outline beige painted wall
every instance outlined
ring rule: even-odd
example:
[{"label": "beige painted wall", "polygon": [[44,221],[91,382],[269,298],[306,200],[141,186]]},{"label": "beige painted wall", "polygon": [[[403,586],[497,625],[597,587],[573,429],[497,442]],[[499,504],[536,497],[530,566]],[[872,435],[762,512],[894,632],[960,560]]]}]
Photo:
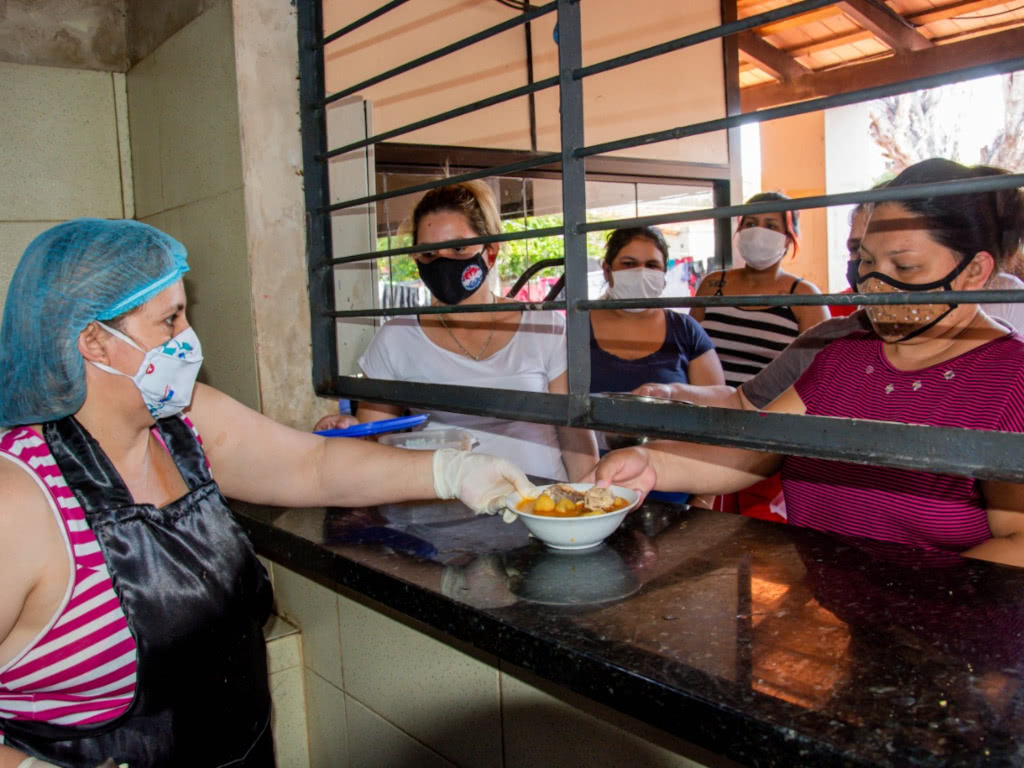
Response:
[{"label": "beige painted wall", "polygon": [[[711,42],[587,79],[584,84],[585,140],[592,144],[723,116],[725,111],[721,45]],[[360,94],[373,104],[374,131],[383,132],[527,83],[525,33],[521,26],[429,64],[362,90]],[[436,0],[430,3],[408,3],[328,46],[325,59],[328,92],[335,92],[516,15],[513,10],[490,0]],[[644,0],[643,13],[624,13],[621,0],[591,0],[581,5],[585,65],[719,24],[719,1]],[[524,97],[405,135],[395,141],[530,149],[528,101]],[[726,135],[720,133],[626,150],[625,155],[715,163],[727,163]],[[531,22],[535,80],[557,75],[557,48],[553,39],[554,13]],[[549,151],[560,150],[558,96],[556,88],[537,93],[538,149]],[[378,0],[325,0],[325,30],[330,33],[379,6]]]},{"label": "beige painted wall", "polygon": [[[761,146],[762,190],[783,192],[791,197],[799,197],[826,194],[825,142],[825,117],[822,111],[761,123]],[[826,292],[828,284],[828,235],[826,209],[803,210],[800,215],[801,247],[797,258],[784,262],[784,269],[807,279]]]},{"label": "beige painted wall", "polygon": [[191,271],[186,277],[190,319],[204,345],[203,380],[256,409],[260,406],[245,222],[231,7],[229,0],[221,0],[138,63],[126,74],[137,218],[178,238],[188,248]]},{"label": "beige painted wall", "polygon": [[130,167],[124,76],[114,73],[0,63],[0,169],[0,293],[0,303],[4,302],[11,275],[26,246],[37,234],[64,220],[77,217],[121,218],[132,215],[131,178],[121,171]]}]

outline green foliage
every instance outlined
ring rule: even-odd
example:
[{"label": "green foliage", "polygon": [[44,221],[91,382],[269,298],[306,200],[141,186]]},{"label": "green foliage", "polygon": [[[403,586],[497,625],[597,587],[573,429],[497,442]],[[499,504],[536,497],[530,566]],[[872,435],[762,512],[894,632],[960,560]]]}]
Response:
[{"label": "green foliage", "polygon": [[[563,257],[562,235],[549,235],[538,237],[502,242],[498,265],[499,275],[503,283],[511,284],[532,264],[543,260]],[[381,279],[397,282],[410,282],[419,280],[415,260],[409,255],[378,258],[378,268]],[[563,227],[563,215],[556,214],[524,218],[508,219],[502,222],[503,231],[507,233]],[[603,257],[606,232],[593,232],[587,234],[587,253],[589,259],[599,260]],[[403,247],[412,243],[408,236],[378,237],[377,250]],[[562,273],[562,266],[544,268],[534,277],[555,277]]]}]

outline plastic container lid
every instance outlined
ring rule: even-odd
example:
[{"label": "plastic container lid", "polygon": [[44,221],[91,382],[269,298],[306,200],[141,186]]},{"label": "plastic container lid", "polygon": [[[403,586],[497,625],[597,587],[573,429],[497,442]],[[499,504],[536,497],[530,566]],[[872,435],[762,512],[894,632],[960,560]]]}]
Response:
[{"label": "plastic container lid", "polygon": [[397,434],[382,435],[377,442],[381,444],[417,450],[436,450],[444,448],[451,448],[459,450],[472,450],[479,445],[479,441],[468,431],[457,428],[423,430]]}]

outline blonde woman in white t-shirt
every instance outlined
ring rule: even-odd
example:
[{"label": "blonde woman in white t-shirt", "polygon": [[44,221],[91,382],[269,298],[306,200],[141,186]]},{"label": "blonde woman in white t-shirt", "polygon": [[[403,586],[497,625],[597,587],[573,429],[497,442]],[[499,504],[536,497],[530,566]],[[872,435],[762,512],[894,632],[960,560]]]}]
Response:
[{"label": "blonde woman in white t-shirt", "polygon": [[[539,392],[567,393],[565,326],[563,317],[555,311],[495,311],[483,313],[392,317],[379,331],[359,362],[368,377]],[[470,430],[480,442],[480,449],[520,463],[527,473],[546,478],[575,480],[589,472],[597,460],[597,446],[592,431],[448,412],[412,409],[414,413],[430,413],[427,429],[458,427]],[[498,210],[489,187],[481,181],[469,181],[434,189],[424,195],[414,210],[411,228],[416,245],[498,234],[501,230]],[[490,291],[488,275],[497,262],[500,245],[495,243],[413,254],[422,280],[431,292],[434,305],[466,305],[504,303],[510,301]],[[361,423],[397,417],[406,409],[396,405],[362,402],[356,415]]]}]

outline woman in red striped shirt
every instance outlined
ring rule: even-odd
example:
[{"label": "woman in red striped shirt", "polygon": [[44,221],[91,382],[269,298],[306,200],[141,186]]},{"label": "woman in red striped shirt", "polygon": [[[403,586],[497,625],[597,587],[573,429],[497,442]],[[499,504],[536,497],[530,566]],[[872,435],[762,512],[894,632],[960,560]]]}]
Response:
[{"label": "woman in red striped shirt", "polygon": [[[599,481],[697,493],[722,493],[744,487],[780,467],[790,523],[846,535],[867,537],[1024,566],[1024,486],[957,476],[664,441],[607,455],[595,472]],[[764,410],[773,412],[831,416],[1024,433],[1024,338],[989,318],[978,305],[938,303],[931,305],[875,305],[867,309],[873,330],[837,340],[823,350],[797,382]],[[1018,251],[1024,236],[1024,196],[1016,189],[879,203],[875,207],[850,278],[860,292],[979,290]],[[992,168],[968,168],[944,159],[931,159],[909,167],[888,185],[892,187],[992,175]]]},{"label": "woman in red striped shirt", "polygon": [[141,222],[78,219],[47,230],[29,245],[10,284],[0,335],[0,422],[0,435],[0,768],[92,768],[109,758],[136,768],[221,765],[260,768],[273,765],[268,684],[262,627],[271,606],[270,582],[224,498],[288,506],[353,506],[431,497],[459,498],[479,512],[494,511],[509,491],[536,492],[519,469],[501,459],[459,451],[413,452],[356,440],[330,440],[277,424],[211,387],[194,383],[203,352],[187,318],[182,274],[188,269],[182,244]]}]

